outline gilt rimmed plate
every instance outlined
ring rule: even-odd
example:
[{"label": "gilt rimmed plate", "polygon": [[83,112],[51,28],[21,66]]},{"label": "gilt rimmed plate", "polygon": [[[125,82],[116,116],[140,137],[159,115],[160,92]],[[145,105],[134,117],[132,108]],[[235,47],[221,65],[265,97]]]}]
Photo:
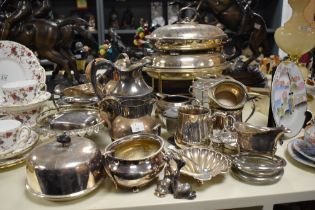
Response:
[{"label": "gilt rimmed plate", "polygon": [[34,100],[27,104],[8,104],[4,103],[0,104],[0,112],[3,111],[12,111],[25,110],[33,107],[37,107],[41,105],[45,102],[49,100],[52,94],[46,91],[41,91],[38,96],[35,97]]},{"label": "gilt rimmed plate", "polygon": [[40,64],[37,58],[32,51],[23,45],[12,41],[0,41],[0,64],[1,68],[0,77],[0,86],[7,82],[25,80],[37,80],[42,83],[45,83],[46,77],[44,68]]},{"label": "gilt rimmed plate", "polygon": [[297,65],[293,62],[284,61],[278,66],[273,79],[272,84],[271,97],[271,101],[272,111],[275,122],[278,127],[283,126],[289,128],[292,132],[284,135],[287,137],[293,137],[297,135],[301,130],[305,120],[305,113],[307,109],[307,98],[305,85],[303,77]]},{"label": "gilt rimmed plate", "polygon": [[37,142],[39,138],[37,137],[39,137],[37,133],[33,131],[32,130],[28,138],[26,135],[27,134],[23,134],[22,133],[21,138],[10,150],[2,151],[0,149],[0,161],[4,161],[7,159],[11,159],[15,157],[17,157],[26,153],[32,149],[35,145]]}]

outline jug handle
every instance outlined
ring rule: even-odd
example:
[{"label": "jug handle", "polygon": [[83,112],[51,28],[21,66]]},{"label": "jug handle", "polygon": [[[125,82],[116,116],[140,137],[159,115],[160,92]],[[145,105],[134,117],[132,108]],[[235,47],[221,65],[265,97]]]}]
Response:
[{"label": "jug handle", "polygon": [[252,117],[256,110],[256,107],[254,99],[257,97],[250,98],[246,92],[247,101],[248,100],[249,102],[250,100],[252,104],[251,105],[251,110],[252,108],[251,112],[244,122],[246,122]]},{"label": "jug handle", "polygon": [[106,83],[111,79],[109,75],[109,74],[113,73],[113,69],[117,68],[116,67],[111,61],[104,59],[94,59],[92,62],[91,67],[91,71],[90,75],[91,81],[94,91],[99,99],[101,100],[104,96],[104,94],[99,90],[97,82],[97,78],[96,74],[98,70],[99,70],[101,66],[106,64],[111,66],[113,68],[111,69],[106,69],[105,73],[104,74],[106,75],[104,83]]}]

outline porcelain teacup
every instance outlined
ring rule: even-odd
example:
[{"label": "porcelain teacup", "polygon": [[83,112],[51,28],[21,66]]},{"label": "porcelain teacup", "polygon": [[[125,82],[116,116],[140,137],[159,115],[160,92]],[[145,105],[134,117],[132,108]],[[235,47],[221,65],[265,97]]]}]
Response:
[{"label": "porcelain teacup", "polygon": [[40,93],[41,89],[45,89],[46,91],[46,84],[42,83],[40,83],[36,80],[21,80],[23,81],[18,81],[10,82],[6,83],[1,86],[1,89],[3,93],[3,99],[4,103],[11,104],[26,104],[32,102]]},{"label": "porcelain teacup", "polygon": [[19,139],[26,138],[30,137],[31,131],[30,127],[24,126],[23,126],[21,122],[17,120],[7,119],[5,120],[0,120],[0,150],[4,151],[12,149],[16,143],[18,143]]},{"label": "porcelain teacup", "polygon": [[305,129],[304,136],[304,141],[315,147],[315,125],[311,125],[309,127],[308,125]]}]

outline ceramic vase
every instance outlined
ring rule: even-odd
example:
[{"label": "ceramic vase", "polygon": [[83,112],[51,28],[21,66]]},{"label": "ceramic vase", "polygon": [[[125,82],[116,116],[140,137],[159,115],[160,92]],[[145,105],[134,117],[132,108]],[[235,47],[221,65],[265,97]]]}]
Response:
[{"label": "ceramic vase", "polygon": [[305,53],[309,51],[315,47],[315,30],[311,27],[309,22],[305,19],[304,12],[305,8],[309,5],[310,0],[289,0],[289,3],[292,8],[292,15],[290,19],[281,27],[276,30],[275,35],[275,40],[278,46],[285,52],[289,55],[292,60],[296,60]]}]

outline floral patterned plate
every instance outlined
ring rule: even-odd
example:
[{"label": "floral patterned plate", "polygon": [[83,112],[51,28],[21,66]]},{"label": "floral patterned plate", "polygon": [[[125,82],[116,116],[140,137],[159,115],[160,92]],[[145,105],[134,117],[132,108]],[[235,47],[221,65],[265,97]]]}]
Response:
[{"label": "floral patterned plate", "polygon": [[17,157],[5,159],[6,160],[0,160],[0,169],[3,169],[11,167],[24,163],[26,159],[28,154],[27,153],[22,155],[21,155]]},{"label": "floral patterned plate", "polygon": [[45,83],[46,77],[44,68],[40,64],[37,58],[30,49],[18,43],[11,41],[0,41],[0,64],[1,68],[0,77],[0,86],[7,82],[25,80],[37,80],[42,83]]},{"label": "floral patterned plate", "polygon": [[284,134],[288,137],[292,137],[297,135],[301,130],[305,120],[305,113],[307,109],[307,98],[305,84],[301,73],[297,65],[293,62],[284,61],[278,66],[276,71],[272,82],[271,99],[271,103],[273,115],[275,122],[278,127],[283,126],[290,129],[292,133]]},{"label": "floral patterned plate", "polygon": [[301,139],[295,139],[292,144],[294,149],[302,155],[307,158],[315,162],[315,145],[311,145],[311,144]]},{"label": "floral patterned plate", "polygon": [[30,103],[26,105],[0,105],[0,114],[4,114],[3,118],[6,119],[15,119],[20,121],[25,125],[32,127],[36,125],[36,119],[40,113],[44,110],[49,108],[49,103],[45,103],[50,99],[51,95],[49,92],[42,92],[39,96],[35,98],[35,100]]},{"label": "floral patterned plate", "polygon": [[33,108],[38,106],[50,99],[51,95],[52,94],[46,91],[41,91],[39,95],[31,102],[27,104],[12,104],[0,103],[0,112],[3,111],[9,111],[22,110],[33,107]]},{"label": "floral patterned plate", "polygon": [[21,138],[14,146],[15,147],[10,148],[10,150],[0,150],[0,161],[1,161],[19,156],[26,153],[27,152],[33,148],[33,147],[37,142],[39,138],[37,137],[39,137],[37,133],[33,131],[31,131],[31,133],[29,137],[25,136],[26,135],[22,133]]}]

